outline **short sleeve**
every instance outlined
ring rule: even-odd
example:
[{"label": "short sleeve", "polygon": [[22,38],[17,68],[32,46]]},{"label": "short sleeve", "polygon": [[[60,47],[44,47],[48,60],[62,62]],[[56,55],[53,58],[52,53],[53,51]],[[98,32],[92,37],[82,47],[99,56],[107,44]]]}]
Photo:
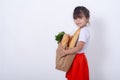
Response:
[{"label": "short sleeve", "polygon": [[83,29],[82,31],[81,29],[79,36],[78,41],[82,41],[86,43],[88,41],[89,37],[89,31],[87,29]]}]

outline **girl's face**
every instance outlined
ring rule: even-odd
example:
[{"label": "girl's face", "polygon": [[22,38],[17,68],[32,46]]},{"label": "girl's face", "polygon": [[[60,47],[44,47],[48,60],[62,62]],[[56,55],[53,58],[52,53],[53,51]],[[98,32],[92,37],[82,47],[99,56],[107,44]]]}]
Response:
[{"label": "girl's face", "polygon": [[89,19],[84,16],[82,16],[79,18],[74,19],[75,24],[79,27],[82,28],[83,27],[88,23]]}]

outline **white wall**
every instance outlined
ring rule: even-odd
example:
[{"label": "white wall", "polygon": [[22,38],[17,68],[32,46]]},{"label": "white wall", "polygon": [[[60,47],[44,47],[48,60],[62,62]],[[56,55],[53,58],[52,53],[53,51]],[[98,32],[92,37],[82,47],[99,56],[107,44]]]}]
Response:
[{"label": "white wall", "polygon": [[64,31],[68,33],[72,33],[75,29],[75,25],[72,18],[72,13],[74,8],[79,5],[83,5],[85,6],[90,10],[91,14],[90,25],[91,39],[88,51],[86,54],[88,59],[90,71],[90,76],[91,80],[120,80],[120,75],[119,77],[120,71],[120,38],[119,33],[120,35],[120,25],[119,27],[120,11],[119,9],[120,5],[120,1],[118,0],[63,0],[11,0],[0,0],[0,80],[66,80],[64,76],[65,76],[65,73],[57,70],[55,68],[55,50],[57,46],[55,39],[55,34],[56,34],[61,31]]}]

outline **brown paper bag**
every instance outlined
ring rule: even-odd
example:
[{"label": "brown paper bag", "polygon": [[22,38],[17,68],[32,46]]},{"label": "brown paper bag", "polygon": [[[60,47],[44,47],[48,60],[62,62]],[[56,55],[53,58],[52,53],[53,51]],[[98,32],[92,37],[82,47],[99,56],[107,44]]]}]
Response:
[{"label": "brown paper bag", "polygon": [[57,49],[56,52],[56,69],[66,72],[67,72],[71,65],[75,56],[75,54],[69,55],[62,57],[60,56],[64,53],[62,53],[62,49],[65,48],[60,44],[59,44]]},{"label": "brown paper bag", "polygon": [[[62,57],[60,56],[63,54],[62,51],[64,49],[66,49],[66,47],[68,44],[68,38],[64,38],[64,37],[63,35],[63,40],[62,41],[64,42],[60,42],[62,43],[58,45],[56,52],[56,69],[66,72],[68,71],[71,66],[75,56],[75,54],[73,54]],[[69,49],[74,48],[78,39],[79,34],[80,30],[79,28],[74,34],[74,35],[69,44]],[[65,41],[65,39],[66,39],[66,40]]]}]

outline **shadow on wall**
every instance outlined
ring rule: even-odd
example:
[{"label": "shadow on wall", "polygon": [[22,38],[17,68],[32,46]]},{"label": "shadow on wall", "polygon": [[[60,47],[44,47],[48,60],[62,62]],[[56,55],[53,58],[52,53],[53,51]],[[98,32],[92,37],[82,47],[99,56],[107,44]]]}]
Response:
[{"label": "shadow on wall", "polygon": [[90,28],[91,32],[91,37],[90,44],[88,50],[88,55],[87,53],[88,57],[90,72],[90,79],[93,80],[106,80],[104,74],[104,65],[106,52],[105,49],[105,27],[106,25],[104,21],[100,19],[96,19],[94,20],[93,20],[90,26],[91,30]]}]

